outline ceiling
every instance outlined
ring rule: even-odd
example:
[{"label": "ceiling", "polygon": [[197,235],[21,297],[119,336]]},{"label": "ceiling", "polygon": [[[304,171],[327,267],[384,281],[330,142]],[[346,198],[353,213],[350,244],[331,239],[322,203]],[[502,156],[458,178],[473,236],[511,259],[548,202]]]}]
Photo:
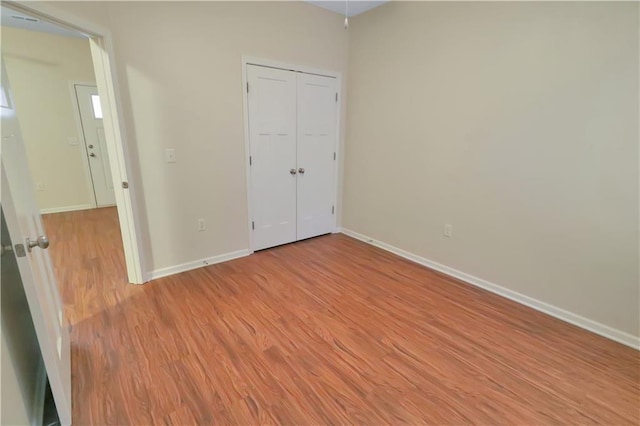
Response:
[{"label": "ceiling", "polygon": [[69,30],[60,26],[41,20],[20,12],[15,11],[4,6],[0,7],[0,25],[2,26],[19,28],[34,31],[44,32],[59,35],[78,38],[86,38],[86,36],[77,31]]},{"label": "ceiling", "polygon": [[[355,16],[388,2],[390,0],[380,0],[376,1],[362,0],[348,0],[349,17]],[[303,0],[306,2],[325,9],[344,15],[347,1],[338,0],[326,0],[322,1]]]}]

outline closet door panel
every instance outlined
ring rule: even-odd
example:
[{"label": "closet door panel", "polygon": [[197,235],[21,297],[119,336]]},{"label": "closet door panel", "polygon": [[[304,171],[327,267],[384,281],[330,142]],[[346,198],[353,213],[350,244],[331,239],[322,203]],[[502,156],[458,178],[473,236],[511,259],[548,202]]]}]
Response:
[{"label": "closet door panel", "polygon": [[297,240],[296,205],[296,180],[297,176],[296,157],[296,73],[288,71],[257,66],[247,65],[249,125],[251,154],[251,175],[254,251],[291,242]]},{"label": "closet door panel", "polygon": [[336,125],[337,103],[336,96],[337,90],[335,78],[297,73],[297,163],[298,167],[297,204],[297,240],[303,239],[332,232],[335,226],[334,214],[335,162],[334,158],[337,142]]}]

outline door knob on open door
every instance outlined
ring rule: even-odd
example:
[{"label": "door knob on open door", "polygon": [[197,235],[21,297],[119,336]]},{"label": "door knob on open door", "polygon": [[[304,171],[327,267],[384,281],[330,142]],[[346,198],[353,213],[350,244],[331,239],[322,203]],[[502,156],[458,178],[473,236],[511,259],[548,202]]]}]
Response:
[{"label": "door knob on open door", "polygon": [[298,172],[301,174],[304,174],[305,173],[305,169],[303,168],[299,168]]},{"label": "door knob on open door", "polygon": [[96,154],[94,153],[90,153],[89,156],[92,157],[96,157]]},{"label": "door knob on open door", "polygon": [[291,175],[295,175],[297,173],[296,169],[292,169],[294,168],[290,169],[290,173]]},{"label": "door knob on open door", "polygon": [[45,235],[41,235],[35,240],[31,240],[30,238],[26,238],[26,243],[27,249],[30,253],[33,247],[38,247],[42,249],[46,249],[49,247],[50,243],[48,239]]}]

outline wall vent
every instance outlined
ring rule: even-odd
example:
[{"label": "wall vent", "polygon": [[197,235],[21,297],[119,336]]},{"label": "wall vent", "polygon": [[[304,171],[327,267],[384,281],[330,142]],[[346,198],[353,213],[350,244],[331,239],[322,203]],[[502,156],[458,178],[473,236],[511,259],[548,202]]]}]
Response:
[{"label": "wall vent", "polygon": [[16,15],[12,15],[11,18],[14,19],[19,20],[36,23],[40,22],[39,19],[30,17]]}]

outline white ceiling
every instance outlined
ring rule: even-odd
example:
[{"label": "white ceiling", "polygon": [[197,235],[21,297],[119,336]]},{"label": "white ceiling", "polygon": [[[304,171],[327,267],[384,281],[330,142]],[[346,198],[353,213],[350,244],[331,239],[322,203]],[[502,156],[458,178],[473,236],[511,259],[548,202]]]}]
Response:
[{"label": "white ceiling", "polygon": [[[362,0],[350,0],[348,3],[348,16],[350,17],[358,15],[383,4],[390,0],[380,0],[376,1]],[[321,1],[303,0],[306,2],[325,9],[344,15],[345,13],[346,1],[336,0],[319,0]]]},{"label": "white ceiling", "polygon": [[0,7],[0,25],[8,27],[22,28],[27,30],[43,32],[59,35],[78,38],[88,38],[79,32],[67,29],[57,25],[50,23],[46,21],[42,21],[33,17],[20,12],[17,12],[4,6]]}]

